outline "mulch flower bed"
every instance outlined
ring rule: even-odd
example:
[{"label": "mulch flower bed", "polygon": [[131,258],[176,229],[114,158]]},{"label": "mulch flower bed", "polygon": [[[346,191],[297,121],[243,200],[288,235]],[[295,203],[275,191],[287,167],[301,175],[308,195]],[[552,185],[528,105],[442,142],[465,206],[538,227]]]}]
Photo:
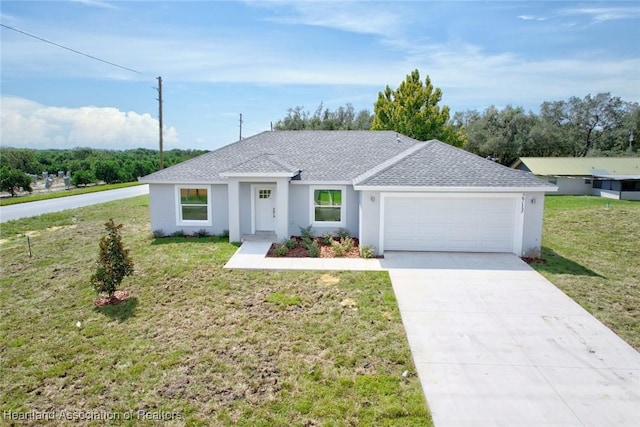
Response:
[{"label": "mulch flower bed", "polygon": [[98,307],[103,307],[107,305],[116,305],[130,297],[130,292],[126,290],[117,290],[112,297],[105,295],[100,296],[94,301],[94,305]]},{"label": "mulch flower bed", "polygon": [[[297,236],[293,236],[289,239],[295,240],[296,244],[294,248],[288,250],[285,255],[279,255],[276,253],[277,247],[283,243],[276,243],[272,244],[267,254],[267,257],[295,257],[299,258],[304,257],[310,257],[309,251],[304,245],[302,237]],[[311,239],[316,243],[320,250],[319,257],[324,258],[331,258],[336,257],[334,247],[330,244],[326,244],[324,238],[320,237],[315,237]],[[360,258],[359,242],[357,238],[351,237],[354,246],[341,257],[350,258]],[[340,238],[334,237],[333,240],[340,243]]]}]

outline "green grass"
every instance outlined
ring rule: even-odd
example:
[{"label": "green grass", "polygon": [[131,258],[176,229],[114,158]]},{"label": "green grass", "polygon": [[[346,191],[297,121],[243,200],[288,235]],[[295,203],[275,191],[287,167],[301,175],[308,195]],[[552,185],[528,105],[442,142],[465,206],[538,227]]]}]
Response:
[{"label": "green grass", "polygon": [[636,349],[640,349],[640,202],[611,200],[595,197],[550,196],[546,198],[543,238],[543,256],[545,263],[531,265],[537,270]]},{"label": "green grass", "polygon": [[0,199],[0,206],[5,206],[29,202],[38,201],[75,195],[85,194],[115,189],[123,188],[140,185],[140,182],[128,182],[130,183],[108,184],[79,188],[75,188],[67,190],[60,190],[42,193],[38,193],[15,197],[9,197]]},{"label": "green grass", "polygon": [[[0,249],[3,269],[0,284],[0,411],[87,411],[134,415],[132,420],[82,421],[82,425],[157,425],[155,421],[137,419],[137,411],[178,413],[181,418],[167,425],[236,425],[244,426],[307,425],[345,426],[350,425],[424,426],[432,424],[413,363],[388,275],[382,272],[229,271],[221,268],[238,247],[217,237],[152,239],[148,214],[148,195],[4,224]],[[135,274],[125,279],[121,288],[131,291],[131,298],[116,306],[94,308],[95,294],[89,283],[105,221],[112,217],[123,225],[123,241],[135,264]],[[26,233],[30,236],[33,257],[27,256]],[[56,425],[78,425],[73,421],[56,419]],[[20,425],[40,425],[34,419]]]}]

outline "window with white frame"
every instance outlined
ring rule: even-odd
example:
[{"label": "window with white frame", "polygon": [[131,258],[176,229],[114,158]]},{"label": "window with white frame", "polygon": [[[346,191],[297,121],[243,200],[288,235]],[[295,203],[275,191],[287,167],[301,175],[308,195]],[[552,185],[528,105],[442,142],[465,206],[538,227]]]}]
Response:
[{"label": "window with white frame", "polygon": [[211,200],[210,187],[206,186],[176,186],[177,206],[177,221],[179,225],[211,225]]},{"label": "window with white frame", "polygon": [[318,226],[344,226],[345,222],[345,199],[346,187],[335,187],[313,186],[310,188],[311,202],[311,224]]}]

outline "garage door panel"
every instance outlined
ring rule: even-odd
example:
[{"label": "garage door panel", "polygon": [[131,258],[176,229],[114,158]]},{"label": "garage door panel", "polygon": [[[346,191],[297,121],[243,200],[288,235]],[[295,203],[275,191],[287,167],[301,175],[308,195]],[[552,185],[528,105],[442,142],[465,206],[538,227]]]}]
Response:
[{"label": "garage door panel", "polygon": [[385,200],[384,225],[384,246],[386,250],[449,251],[493,252],[513,252],[517,199],[513,197],[488,197],[390,197]]}]

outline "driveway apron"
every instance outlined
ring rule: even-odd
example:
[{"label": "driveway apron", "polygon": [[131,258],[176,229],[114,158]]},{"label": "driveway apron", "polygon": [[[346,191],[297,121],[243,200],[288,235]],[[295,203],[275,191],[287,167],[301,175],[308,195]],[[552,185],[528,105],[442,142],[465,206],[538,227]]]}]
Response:
[{"label": "driveway apron", "polygon": [[513,426],[640,426],[640,354],[515,255],[504,254],[426,253],[387,252],[382,264],[389,272],[415,363],[436,427],[490,425]]}]

